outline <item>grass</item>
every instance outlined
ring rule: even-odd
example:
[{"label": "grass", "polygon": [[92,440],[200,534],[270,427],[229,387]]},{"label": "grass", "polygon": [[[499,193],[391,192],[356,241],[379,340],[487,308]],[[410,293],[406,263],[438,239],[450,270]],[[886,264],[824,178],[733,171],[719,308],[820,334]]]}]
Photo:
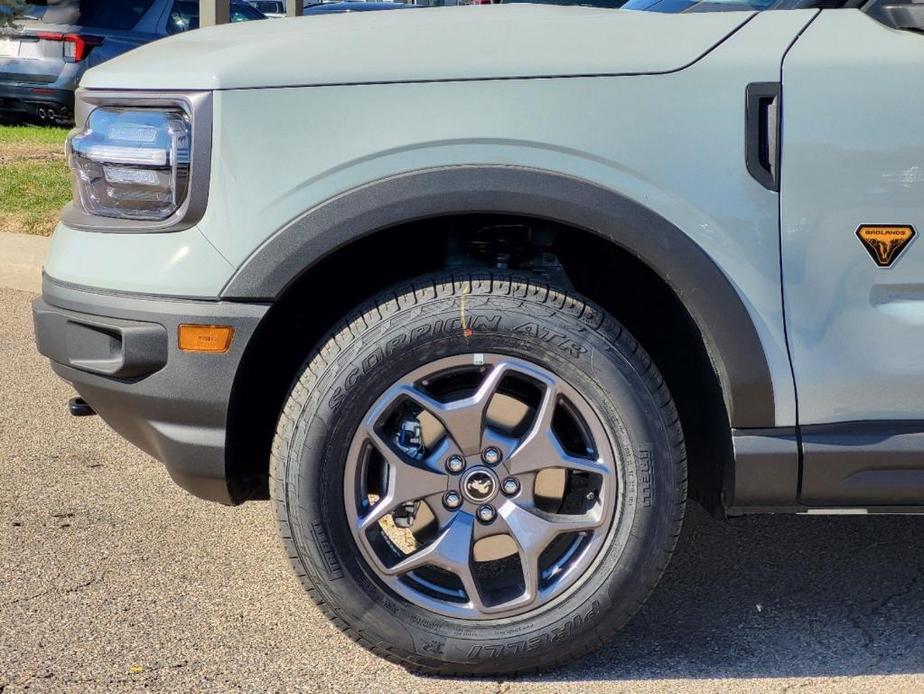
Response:
[{"label": "grass", "polygon": [[64,142],[68,130],[64,128],[23,125],[1,125],[0,130],[0,148],[10,145],[32,145],[52,148],[57,151],[63,152]]},{"label": "grass", "polygon": [[46,235],[52,232],[56,223],[59,210],[70,198],[69,178],[63,150],[67,129],[16,125],[0,125],[0,231]]}]

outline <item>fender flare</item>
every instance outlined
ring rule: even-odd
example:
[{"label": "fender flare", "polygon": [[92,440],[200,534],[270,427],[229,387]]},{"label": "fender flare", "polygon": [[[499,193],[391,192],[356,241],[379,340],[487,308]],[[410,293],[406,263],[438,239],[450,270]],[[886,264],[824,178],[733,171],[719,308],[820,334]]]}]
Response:
[{"label": "fender flare", "polygon": [[548,171],[510,166],[455,166],[415,171],[379,180],[339,195],[312,208],[270,237],[248,257],[221,291],[222,300],[275,300],[289,285],[321,259],[358,238],[404,223],[454,214],[495,213],[537,217],[590,231],[620,246],[646,264],[670,286],[697,325],[720,382],[732,428],[766,428],[775,426],[774,396],[770,369],[758,333],[740,296],[719,267],[689,236],[658,214],[619,193],[580,179]]}]

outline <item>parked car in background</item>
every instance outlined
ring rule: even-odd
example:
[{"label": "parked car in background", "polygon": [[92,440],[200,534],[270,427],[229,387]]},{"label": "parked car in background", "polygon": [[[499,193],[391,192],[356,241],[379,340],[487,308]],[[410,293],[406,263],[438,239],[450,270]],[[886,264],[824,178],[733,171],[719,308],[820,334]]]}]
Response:
[{"label": "parked car in background", "polygon": [[268,18],[281,18],[286,16],[286,4],[284,0],[248,0],[248,4],[260,11]]},{"label": "parked car in background", "polygon": [[337,13],[374,11],[383,10],[393,10],[414,8],[417,6],[398,2],[368,2],[364,0],[346,0],[342,2],[329,2],[312,4],[304,8],[304,15],[332,14]]},{"label": "parked car in background", "polygon": [[[69,123],[73,116],[74,90],[87,69],[149,42],[199,27],[199,6],[197,0],[73,0],[52,5],[44,2],[27,5],[20,21],[0,36],[0,114],[36,117],[45,122],[63,124]],[[243,2],[233,2],[231,8],[231,22],[239,22],[266,18],[260,11]]]},{"label": "parked car in background", "polygon": [[[555,5],[595,7],[617,9],[625,5],[626,0],[492,0],[483,0],[481,3],[476,0],[474,4],[522,4],[526,3],[531,4],[548,4]],[[655,2],[658,0],[647,0],[650,2]]]}]

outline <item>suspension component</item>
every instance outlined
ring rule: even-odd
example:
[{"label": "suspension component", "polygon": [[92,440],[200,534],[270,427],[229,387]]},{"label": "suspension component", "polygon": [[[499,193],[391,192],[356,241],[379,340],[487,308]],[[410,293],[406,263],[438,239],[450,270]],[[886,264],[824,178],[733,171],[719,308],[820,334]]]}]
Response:
[{"label": "suspension component", "polygon": [[395,436],[395,444],[399,449],[410,457],[415,460],[419,460],[423,458],[425,451],[422,438],[421,426],[419,420],[415,417],[408,417],[399,423],[398,430]]},{"label": "suspension component", "polygon": [[409,502],[398,507],[392,512],[392,518],[396,527],[405,529],[411,527],[414,523],[420,504],[419,500],[414,502]]}]

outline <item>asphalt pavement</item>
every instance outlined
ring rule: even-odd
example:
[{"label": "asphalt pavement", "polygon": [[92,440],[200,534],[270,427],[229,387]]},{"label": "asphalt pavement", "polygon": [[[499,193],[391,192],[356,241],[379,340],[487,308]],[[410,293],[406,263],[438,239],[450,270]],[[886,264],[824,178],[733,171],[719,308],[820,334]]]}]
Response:
[{"label": "asphalt pavement", "polygon": [[268,502],[227,508],[197,500],[176,487],[160,465],[114,435],[99,418],[71,418],[64,412],[70,390],[34,351],[28,293],[0,288],[0,691],[162,691],[479,692],[922,692],[924,682],[924,517],[754,517],[722,524],[692,505],[677,554],[660,586],[638,616],[602,650],[564,669],[512,681],[439,679],[414,676],[363,651],[326,622],[293,578],[277,540]]}]

